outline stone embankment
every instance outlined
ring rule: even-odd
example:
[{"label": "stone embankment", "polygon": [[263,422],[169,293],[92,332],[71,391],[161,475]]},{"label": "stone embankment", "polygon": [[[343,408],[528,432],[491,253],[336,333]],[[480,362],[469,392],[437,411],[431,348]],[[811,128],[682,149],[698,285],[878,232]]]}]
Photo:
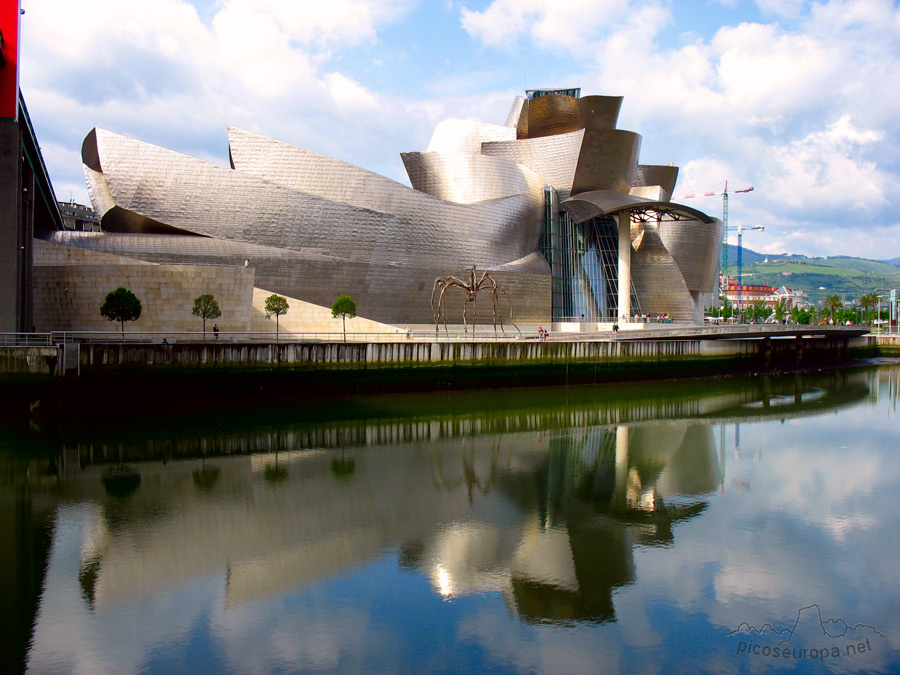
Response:
[{"label": "stone embankment", "polygon": [[888,356],[900,356],[900,335],[880,335],[876,337],[877,351],[879,355]]},{"label": "stone embankment", "polygon": [[831,334],[735,337],[702,340],[684,333],[664,340],[657,337],[642,340],[553,335],[550,340],[518,339],[501,341],[412,339],[386,342],[288,341],[231,342],[224,335],[221,340],[162,342],[64,342],[57,344],[0,347],[0,400],[32,406],[40,399],[44,408],[72,412],[104,408],[190,408],[204,404],[263,405],[276,398],[380,392],[468,389],[619,382],[791,371],[834,367],[857,357],[877,355],[876,338],[835,331]]},{"label": "stone embankment", "polygon": [[900,350],[900,343],[881,337],[851,335],[835,332],[809,336],[781,332],[768,335],[710,335],[708,340],[682,329],[666,337],[648,335],[637,341],[632,335],[607,340],[580,335],[541,341],[532,339],[493,341],[463,340],[349,341],[264,341],[234,342],[227,340],[160,342],[84,342],[0,348],[0,374],[96,377],[119,375],[290,371],[299,375],[355,373],[353,379],[367,378],[377,380],[393,371],[396,376],[431,373],[440,381],[452,385],[454,376],[467,380],[478,377],[478,372],[504,372],[517,380],[539,375],[540,382],[605,381],[624,375],[660,376],[735,370],[746,371],[801,368],[822,363],[838,363],[856,355],[875,355],[876,346]]}]

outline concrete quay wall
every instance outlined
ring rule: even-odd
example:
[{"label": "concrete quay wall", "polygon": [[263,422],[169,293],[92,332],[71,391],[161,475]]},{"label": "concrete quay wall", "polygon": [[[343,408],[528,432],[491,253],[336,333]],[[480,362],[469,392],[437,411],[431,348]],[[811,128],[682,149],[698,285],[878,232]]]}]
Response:
[{"label": "concrete quay wall", "polygon": [[643,342],[625,341],[507,341],[440,342],[424,341],[390,342],[329,342],[237,343],[210,341],[202,343],[148,344],[85,344],[81,346],[81,371],[86,374],[114,369],[167,371],[284,369],[289,370],[352,370],[475,367],[559,366],[567,364],[608,365],[619,363],[647,364],[704,361],[758,362],[759,367],[799,365],[810,359],[847,359],[851,350],[872,348],[872,341],[867,338],[792,338],[768,340],[656,340]]},{"label": "concrete quay wall", "polygon": [[554,383],[560,381],[603,381],[625,376],[656,377],[707,375],[722,371],[802,368],[814,365],[839,363],[853,356],[875,355],[876,338],[819,337],[807,338],[728,340],[576,341],[510,341],[302,342],[241,342],[215,341],[170,343],[82,343],[77,352],[68,344],[68,358],[62,360],[59,346],[0,348],[0,375],[25,375],[101,377],[132,374],[178,374],[264,372],[344,374],[335,381],[379,378],[378,372],[392,380],[413,376],[427,381],[429,372],[451,387],[456,379],[476,381],[481,372],[491,379],[509,376],[527,382]]},{"label": "concrete quay wall", "polygon": [[886,356],[900,356],[900,335],[879,335],[875,337],[878,354]]},{"label": "concrete quay wall", "polygon": [[630,382],[776,372],[833,367],[855,357],[874,355],[874,338],[831,338],[752,340],[562,341],[459,342],[237,343],[222,342],[188,343],[66,344],[62,346],[8,348],[31,353],[0,355],[0,416],[21,419],[37,414],[47,419],[115,414],[145,414],[188,415],[201,410],[233,410],[238,417],[245,407],[266,408],[358,394],[479,389]]},{"label": "concrete quay wall", "polygon": [[57,374],[60,348],[54,344],[47,346],[0,346],[0,375],[38,375],[51,376]]}]

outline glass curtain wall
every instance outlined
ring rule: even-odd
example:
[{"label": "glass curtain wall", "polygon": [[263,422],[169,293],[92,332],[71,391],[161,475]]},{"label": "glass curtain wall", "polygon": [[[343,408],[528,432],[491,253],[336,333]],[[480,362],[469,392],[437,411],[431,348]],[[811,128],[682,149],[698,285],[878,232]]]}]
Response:
[{"label": "glass curtain wall", "polygon": [[[552,276],[552,317],[554,322],[603,321],[614,321],[618,315],[618,225],[614,217],[600,217],[576,224],[559,206],[558,192],[549,186],[544,191],[544,231],[542,241],[542,252],[550,264]],[[632,312],[639,313],[640,309],[632,287]]]}]

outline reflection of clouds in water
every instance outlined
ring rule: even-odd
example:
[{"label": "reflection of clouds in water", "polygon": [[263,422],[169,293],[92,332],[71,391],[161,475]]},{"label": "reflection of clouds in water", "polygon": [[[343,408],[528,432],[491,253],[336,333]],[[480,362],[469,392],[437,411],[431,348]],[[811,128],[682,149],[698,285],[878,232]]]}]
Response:
[{"label": "reflection of clouds in water", "polygon": [[91,611],[78,580],[83,555],[94,553],[100,528],[100,508],[93,504],[58,507],[54,533],[41,600],[27,665],[31,672],[124,673],[139,672],[144,669],[148,656],[155,650],[164,650],[189,638],[193,627],[221,598],[224,586],[222,579],[211,579],[181,587],[175,592],[140,598],[135,604],[101,605]]},{"label": "reflection of clouds in water", "polygon": [[647,606],[639,594],[631,593],[629,588],[615,594],[615,602],[617,614],[626,619],[620,622],[621,639],[624,644],[634,647],[649,648],[662,646],[665,642],[659,632],[655,630],[647,614]]},{"label": "reflection of clouds in water", "polygon": [[[380,448],[379,461],[360,455],[353,484],[334,486],[326,453],[303,454],[303,471],[292,469],[280,493],[246,475],[246,462],[221,461],[221,477],[210,490],[199,492],[188,467],[176,475],[176,462],[160,469],[180,507],[150,518],[139,535],[104,526],[98,506],[60,507],[29,666],[36,671],[145,671],[161,653],[192,651],[210,629],[215,651],[233,671],[402,669],[412,662],[426,670],[421,652],[410,662],[411,643],[428,639],[427,656],[435,669],[447,668],[468,642],[490,655],[484,666],[543,672],[656,671],[684,665],[672,656],[684,639],[709,648],[709,654],[694,655],[690,670],[735,671],[737,664],[719,638],[742,621],[782,625],[801,607],[817,601],[827,615],[874,623],[898,649],[896,560],[900,541],[895,492],[900,483],[900,469],[893,451],[898,435],[881,404],[811,417],[741,424],[745,453],[738,459],[731,450],[734,427],[729,425],[724,482],[716,448],[719,428],[680,420],[623,427],[576,427],[546,434],[538,451],[524,434],[469,437],[464,453],[452,442],[419,441]],[[334,596],[344,570],[358,564],[368,576],[373,555],[400,546],[403,581],[393,577],[389,589],[366,588],[359,596]],[[100,577],[96,608],[90,610],[77,580],[86,560],[97,560]],[[406,591],[413,603],[436,598],[435,624],[425,628],[392,595]],[[673,517],[686,498],[696,496],[709,506],[697,517]],[[670,515],[626,507],[651,504],[644,496],[661,497]],[[642,539],[637,535],[662,523],[667,534]],[[146,481],[131,506],[144,500],[152,482]],[[146,557],[145,572],[131,563]],[[442,607],[439,593],[453,598]],[[767,664],[744,663],[752,671]]]},{"label": "reflection of clouds in water", "polygon": [[576,626],[561,630],[552,627],[510,622],[508,616],[495,610],[484,609],[467,616],[460,621],[456,635],[461,642],[474,642],[480,645],[489,657],[485,667],[502,664],[511,671],[551,673],[582,673],[615,672],[621,670],[622,648],[616,632],[610,630],[598,633],[589,626]]},{"label": "reflection of clouds in water", "polygon": [[[871,622],[895,636],[864,667],[889,665],[900,642],[895,598],[900,596],[900,584],[896,576],[896,559],[900,543],[896,495],[900,472],[894,453],[898,438],[895,428],[891,443],[868,435],[869,422],[878,420],[881,427],[883,410],[857,406],[852,424],[845,416],[824,415],[788,421],[784,426],[764,423],[742,425],[744,448],[764,448],[760,460],[737,459],[728,451],[726,473],[754,486],[751,492],[727,489],[702,518],[679,526],[678,546],[668,550],[642,549],[635,552],[638,584],[617,596],[617,610],[625,624],[634,617],[624,609],[623,596],[636,593],[645,602],[670,601],[683,611],[706,613],[712,629],[730,630],[741,621],[759,624],[790,621],[799,608],[815,601],[829,613]],[[839,670],[851,671],[864,665],[859,661],[841,664]],[[750,670],[765,669],[767,661],[752,666]]]},{"label": "reflection of clouds in water", "polygon": [[324,601],[321,607],[314,596],[309,601],[312,606],[292,606],[289,597],[277,602],[251,604],[226,611],[217,611],[211,619],[213,629],[222,646],[228,664],[233,672],[260,673],[275,670],[298,671],[323,670],[328,671],[343,670],[358,671],[364,660],[390,670],[398,670],[400,653],[392,643],[396,636],[374,624],[368,609]]},{"label": "reflection of clouds in water", "polygon": [[[768,448],[761,464],[731,463],[728,470],[753,485],[753,497],[746,500],[748,508],[743,518],[759,512],[761,504],[766,510],[778,511],[824,530],[839,544],[861,530],[885,526],[895,515],[895,498],[882,502],[875,495],[881,491],[889,495],[900,480],[900,465],[884,452],[891,444],[876,444],[855,425],[851,428],[827,415],[812,419],[793,421],[783,433],[771,425],[755,425],[747,428],[744,437],[746,446]],[[900,440],[895,430],[893,444]]]}]

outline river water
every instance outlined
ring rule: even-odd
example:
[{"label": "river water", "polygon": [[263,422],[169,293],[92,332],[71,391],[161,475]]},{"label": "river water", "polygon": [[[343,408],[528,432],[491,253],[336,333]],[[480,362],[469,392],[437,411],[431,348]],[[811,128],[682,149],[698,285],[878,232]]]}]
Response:
[{"label": "river water", "polygon": [[2,654],[6,669],[45,673],[491,672],[598,673],[900,672],[900,418],[897,413],[900,364],[886,364],[802,376],[358,398],[191,419],[120,420],[116,428],[56,426],[38,418],[0,429]]}]

